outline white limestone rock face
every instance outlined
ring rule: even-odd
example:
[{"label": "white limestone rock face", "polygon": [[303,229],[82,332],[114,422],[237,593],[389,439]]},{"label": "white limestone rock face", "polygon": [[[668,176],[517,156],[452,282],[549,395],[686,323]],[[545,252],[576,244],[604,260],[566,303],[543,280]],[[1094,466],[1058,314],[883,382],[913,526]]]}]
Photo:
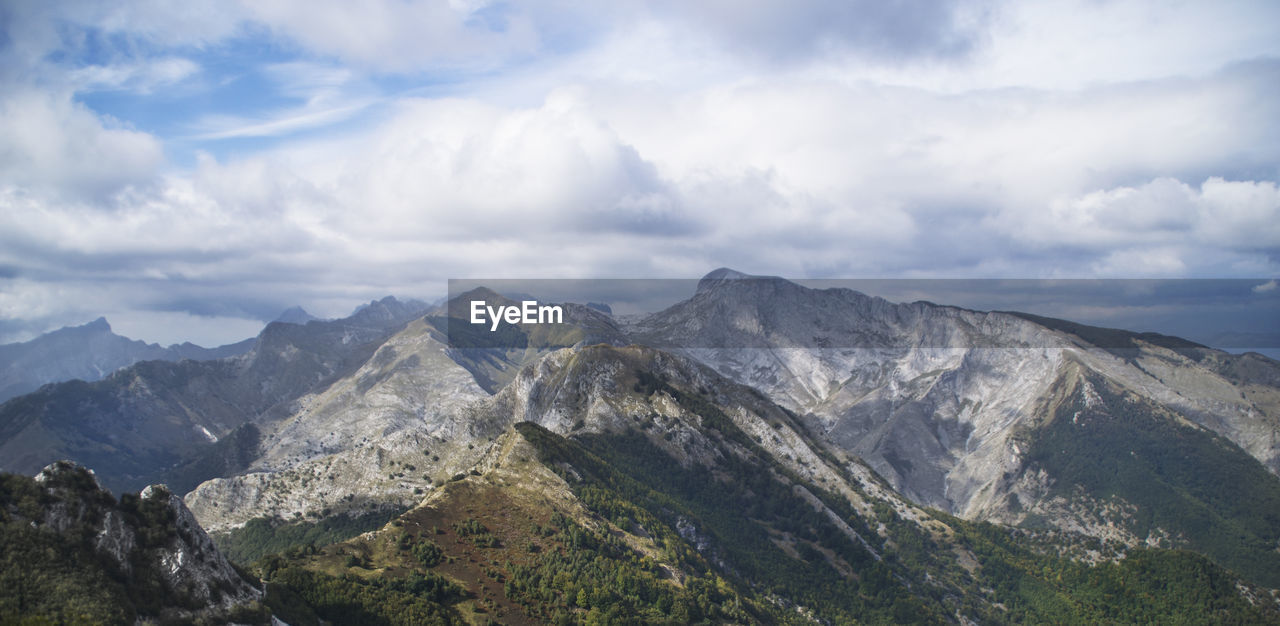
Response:
[{"label": "white limestone rock face", "polygon": [[306,395],[293,404],[289,416],[264,428],[263,453],[237,476],[206,481],[186,496],[188,506],[209,530],[225,530],[262,515],[293,519],[326,510],[333,512],[415,504],[427,488],[472,465],[476,448],[486,446],[495,433],[480,429],[463,418],[467,404],[488,396],[466,370],[448,358],[441,335],[419,319],[383,343],[361,368],[318,393]]},{"label": "white limestone rock face", "polygon": [[[261,515],[296,518],[319,513],[413,504],[434,486],[476,466],[510,424],[528,420],[564,436],[642,428],[680,463],[713,466],[719,448],[708,444],[703,423],[663,391],[642,395],[631,390],[637,368],[704,390],[735,424],[792,471],[844,495],[860,509],[867,510],[866,497],[893,501],[900,516],[915,520],[914,505],[935,507],[967,518],[1016,521],[1033,509],[1063,528],[1101,528],[1110,522],[1084,520],[1074,505],[1051,502],[1040,482],[1024,478],[1029,434],[1044,426],[1062,399],[1061,392],[1094,375],[1168,408],[1177,418],[1225,436],[1275,472],[1280,471],[1280,367],[1266,359],[1228,355],[1212,350],[1178,351],[1135,336],[1131,351],[1102,349],[1066,328],[1012,314],[974,311],[925,303],[897,304],[848,290],[813,290],[779,279],[754,279],[727,270],[707,276],[691,299],[652,315],[609,321],[609,344],[632,343],[660,348],[581,346],[545,354],[503,355],[486,364],[447,348],[441,335],[420,319],[381,345],[358,371],[293,403],[284,418],[263,426],[263,453],[238,475],[203,483],[185,501],[205,525],[221,531]],[[748,387],[794,414],[780,419]],[[486,391],[498,380],[507,381],[492,397]],[[1026,511],[1012,510],[1015,495]]]},{"label": "white limestone rock face", "polygon": [[159,484],[145,488],[139,495],[142,499],[163,502],[173,513],[177,535],[157,557],[157,566],[171,589],[181,589],[204,606],[225,609],[261,599],[264,593],[242,579],[229,562],[219,551],[206,532],[180,498]]},{"label": "white limestone rock face", "polygon": [[787,281],[720,270],[705,277],[692,298],[653,315],[627,321],[623,329],[634,341],[666,347],[697,360],[732,380],[757,388],[777,403],[801,415],[823,441],[865,461],[895,488],[916,502],[969,518],[1005,519],[1013,477],[1025,467],[1017,435],[1041,426],[1053,412],[1055,386],[1091,371],[1168,408],[1184,418],[1231,440],[1277,474],[1280,468],[1280,365],[1261,357],[1232,355],[1208,349],[1178,351],[1134,336],[1131,350],[1095,346],[1077,335],[1013,314],[973,311],[921,302],[900,305],[845,289],[812,290]]}]

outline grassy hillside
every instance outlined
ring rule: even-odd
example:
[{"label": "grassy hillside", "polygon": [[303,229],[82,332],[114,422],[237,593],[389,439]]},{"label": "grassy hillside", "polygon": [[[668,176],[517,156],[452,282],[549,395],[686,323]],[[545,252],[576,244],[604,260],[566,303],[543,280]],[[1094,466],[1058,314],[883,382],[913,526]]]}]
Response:
[{"label": "grassy hillside", "polygon": [[260,518],[252,519],[243,526],[226,532],[211,534],[220,551],[235,563],[250,564],[267,555],[309,547],[325,546],[345,540],[365,532],[380,528],[405,510],[401,509],[381,511],[359,514],[338,514],[314,521],[302,521],[288,522],[280,519]]}]

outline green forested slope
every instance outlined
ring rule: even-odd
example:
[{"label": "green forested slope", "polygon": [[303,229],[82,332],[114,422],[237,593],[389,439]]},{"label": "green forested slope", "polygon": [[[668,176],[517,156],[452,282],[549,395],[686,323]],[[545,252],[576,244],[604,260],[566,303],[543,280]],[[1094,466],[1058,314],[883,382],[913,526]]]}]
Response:
[{"label": "green forested slope", "polygon": [[1254,583],[1275,589],[1280,585],[1280,480],[1244,451],[1222,437],[1195,426],[1133,394],[1126,394],[1097,376],[1088,381],[1089,392],[1076,392],[1057,408],[1052,420],[1029,436],[1032,444],[1026,460],[1032,471],[1043,468],[1054,481],[1055,492],[1070,497],[1083,493],[1098,503],[1115,497],[1136,508],[1135,514],[1117,521],[1140,539],[1152,534],[1166,537],[1165,544],[1198,551]]}]

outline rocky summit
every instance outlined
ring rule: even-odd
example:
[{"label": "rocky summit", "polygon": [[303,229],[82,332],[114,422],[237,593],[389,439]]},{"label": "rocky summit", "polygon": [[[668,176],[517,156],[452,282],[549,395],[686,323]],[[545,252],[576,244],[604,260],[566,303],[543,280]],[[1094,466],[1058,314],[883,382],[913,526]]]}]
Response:
[{"label": "rocky summit", "polygon": [[10,475],[0,476],[0,530],[3,534],[3,592],[0,596],[0,614],[7,616],[42,615],[61,623],[143,623],[151,620],[213,623],[233,621],[267,622],[269,614],[260,602],[265,596],[257,581],[236,569],[219,551],[179,497],[160,485],[150,486],[138,494],[127,494],[118,499],[101,489],[92,473],[79,465],[61,462],[48,466],[33,478]]},{"label": "rocky summit", "polygon": [[1050,422],[1081,376],[1092,376],[1167,410],[1170,419],[1206,436],[1224,438],[1274,473],[1280,472],[1280,396],[1280,365],[1257,354],[1234,355],[1172,338],[1131,333],[1098,329],[1028,315],[973,311],[921,302],[900,305],[845,289],[814,290],[782,280],[719,271],[702,280],[695,297],[639,321],[627,330],[636,340],[673,347],[738,382],[755,387],[780,404],[802,415],[826,441],[863,459],[912,500],[972,519],[1009,516],[1011,477],[1025,473],[1029,442]]},{"label": "rocky summit", "polygon": [[[157,614],[134,600],[140,570],[195,577],[164,583],[189,591],[186,610],[241,610],[250,622],[271,615],[288,623],[694,623],[1278,621],[1280,577],[1280,364],[1256,354],[1232,355],[1173,337],[1104,329],[1019,313],[976,311],[924,302],[896,303],[845,289],[813,289],[781,279],[717,269],[700,281],[693,296],[655,314],[616,318],[600,307],[563,304],[564,324],[514,324],[493,335],[460,331],[469,299],[506,303],[502,295],[480,289],[433,308],[385,299],[343,320],[271,324],[245,355],[214,361],[134,364],[98,382],[56,384],[0,406],[0,464],[24,472],[62,456],[90,465],[120,499],[84,485],[99,505],[172,510],[152,525],[195,538],[195,547],[107,571],[125,595],[99,600],[123,615]],[[34,507],[43,483],[10,477],[6,521],[63,531]],[[77,513],[83,546],[123,546],[140,535],[109,531],[109,513]],[[265,595],[235,592],[229,605],[197,581],[229,572],[264,581]],[[246,570],[188,568],[197,554],[214,554],[199,528]],[[74,567],[50,564],[63,580]],[[54,615],[42,604],[23,614]]]}]

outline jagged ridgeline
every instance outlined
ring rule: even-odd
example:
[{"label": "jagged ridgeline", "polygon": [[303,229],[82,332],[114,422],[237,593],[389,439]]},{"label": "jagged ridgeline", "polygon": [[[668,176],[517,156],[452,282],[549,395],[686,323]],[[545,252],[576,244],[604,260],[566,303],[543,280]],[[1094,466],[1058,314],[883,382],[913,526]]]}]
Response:
[{"label": "jagged ridgeline", "polygon": [[519,307],[521,303],[486,288],[476,288],[457,295],[444,305],[432,311],[426,318],[427,323],[447,339],[451,357],[471,374],[480,386],[490,393],[495,393],[511,380],[522,366],[551,351],[580,344],[609,343],[624,344],[629,343],[613,318],[598,307],[569,303],[554,305],[562,310],[563,323],[499,324],[494,327],[484,324],[474,324],[471,320],[471,302],[481,303],[487,307]]},{"label": "jagged ridgeline", "polygon": [[269,598],[288,598],[312,612],[272,605],[283,619],[412,623],[402,616],[429,609],[423,598],[436,602],[432,616],[504,623],[873,623],[1216,622],[1263,623],[1278,619],[1267,593],[1192,552],[1158,549],[1124,550],[1079,536],[1016,530],[920,509],[901,499],[862,464],[818,447],[793,414],[727,381],[713,388],[714,375],[657,351],[596,346],[558,354],[535,381],[520,378],[493,401],[492,411],[534,403],[541,418],[511,423],[477,466],[434,490],[423,503],[376,532],[330,546],[304,546],[259,560],[253,568],[268,581]]},{"label": "jagged ridgeline", "polygon": [[270,612],[260,602],[263,594],[255,578],[232,566],[218,551],[180,499],[161,486],[150,487],[139,494],[123,494],[118,501],[100,486],[87,469],[67,463],[56,463],[34,478],[0,473],[0,623],[35,623],[129,624],[151,620],[170,623],[269,623]]},{"label": "jagged ridgeline", "polygon": [[371,303],[348,318],[302,325],[276,322],[267,326],[244,354],[208,361],[145,361],[117,371],[95,382],[75,380],[48,385],[33,393],[0,404],[0,470],[32,475],[54,460],[70,459],[94,469],[103,485],[115,491],[136,491],[162,481],[183,494],[205,480],[242,470],[258,453],[260,431],[290,411],[290,404],[308,392],[325,388],[366,361],[380,344],[426,308],[426,304],[385,299]]},{"label": "jagged ridgeline", "polygon": [[[217,361],[137,364],[94,383],[60,383],[0,405],[0,468],[29,475],[58,457],[84,463],[120,495],[156,482],[167,482],[229,557],[266,582],[262,605],[288,623],[963,623],[1275,623],[1280,539],[1280,364],[1258,355],[1232,355],[1171,337],[1102,329],[1019,314],[973,311],[923,302],[896,304],[846,289],[810,289],[784,280],[717,271],[699,283],[693,297],[649,316],[615,318],[600,308],[564,304],[565,325],[516,325],[454,337],[467,299],[513,302],[481,289],[434,308],[384,299],[344,320],[270,325],[246,354]],[[68,539],[54,539],[62,525],[35,521],[30,504],[6,504],[4,522],[19,541],[67,542],[44,582],[96,589],[82,578],[97,570],[74,559],[97,553],[99,526],[75,526]],[[126,576],[105,597],[125,614],[152,615]],[[15,503],[55,497],[43,487],[8,487]],[[6,577],[28,556],[24,543],[6,554]],[[137,509],[134,495],[101,505]]]},{"label": "jagged ridgeline", "polygon": [[189,343],[177,344],[166,347],[134,340],[113,333],[106,319],[101,317],[80,327],[69,327],[48,333],[28,342],[0,345],[0,401],[34,391],[44,384],[73,379],[95,381],[117,369],[144,360],[177,361],[185,359],[204,361],[241,355],[253,347],[252,339],[215,348],[205,348]]}]

